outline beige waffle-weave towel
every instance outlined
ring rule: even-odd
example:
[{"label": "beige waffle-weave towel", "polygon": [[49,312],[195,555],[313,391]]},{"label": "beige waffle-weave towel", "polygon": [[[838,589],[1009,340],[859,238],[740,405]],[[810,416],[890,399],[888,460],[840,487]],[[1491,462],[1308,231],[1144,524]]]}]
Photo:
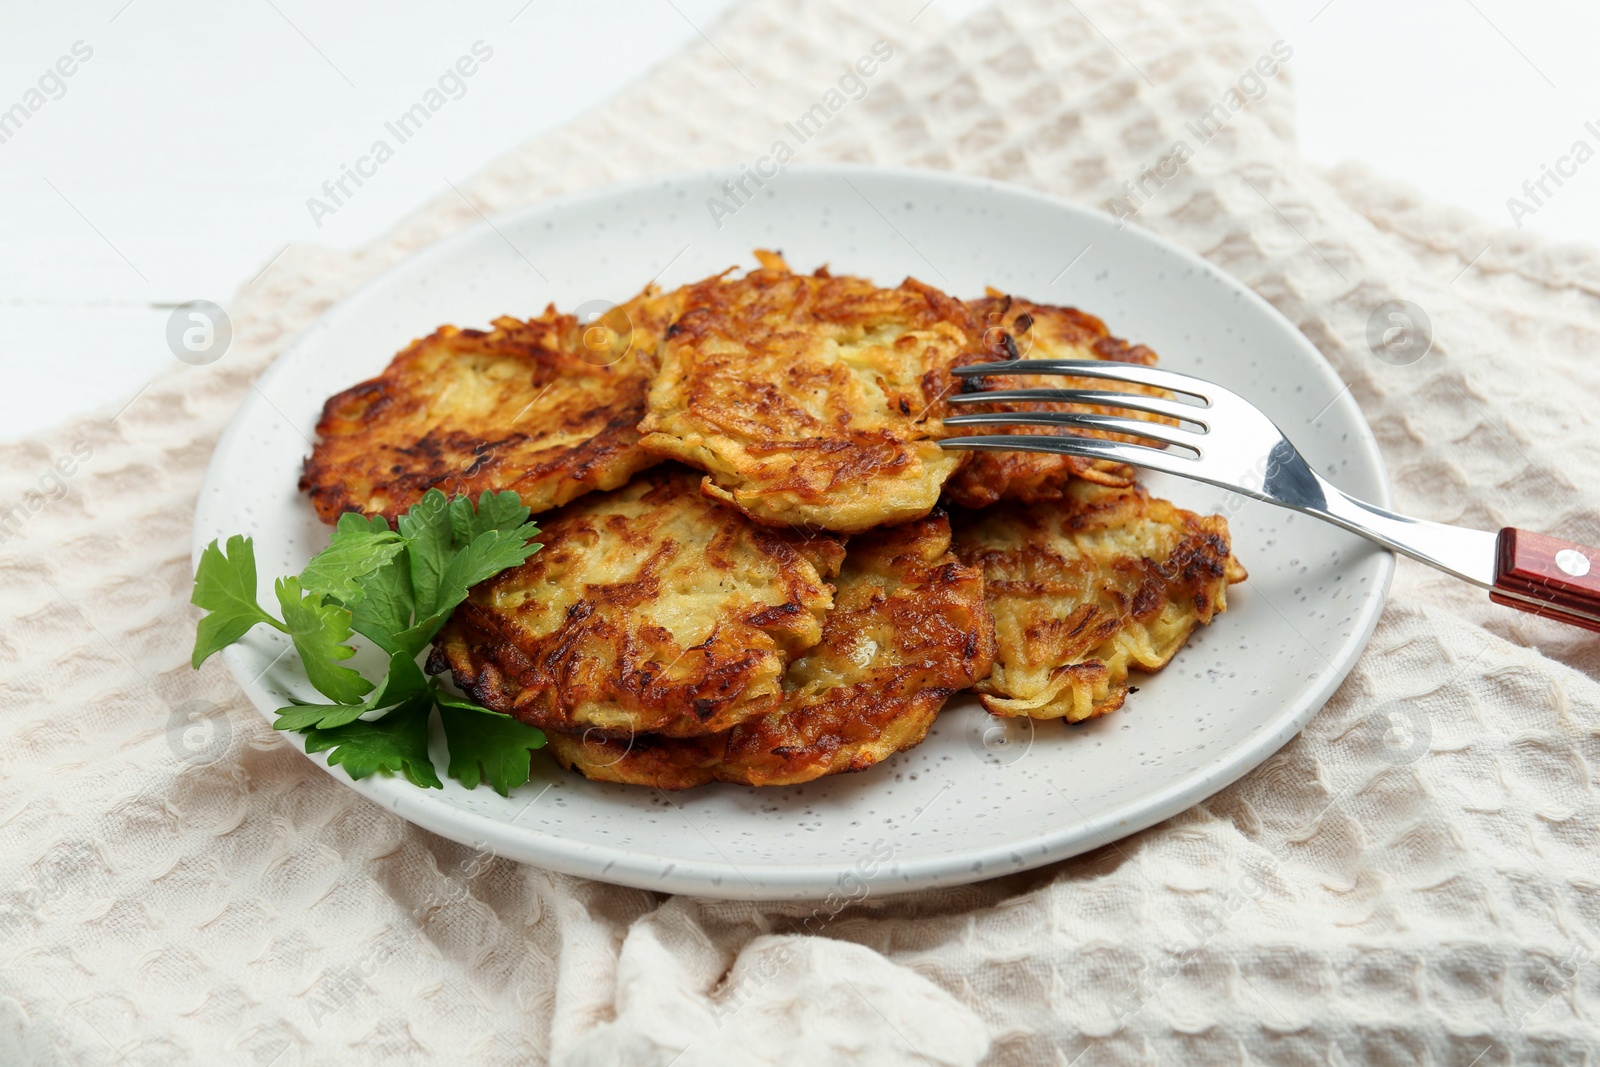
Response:
[{"label": "beige waffle-weave towel", "polygon": [[[867,98],[843,112],[803,157],[932,166],[1004,178],[1102,208],[1170,148],[1278,39],[1240,0],[1019,0],[947,28],[918,1],[748,0],[692,47],[580,122],[519,147],[473,180],[356,253],[295,247],[231,301],[236,343],[223,362],[161,377],[130,406],[0,450],[0,502],[43,501],[0,551],[0,1063],[625,1063],[630,1064],[1481,1064],[1582,1062],[1600,1036],[1600,811],[1592,769],[1600,760],[1600,643],[1590,636],[1490,606],[1480,594],[1404,561],[1373,645],[1335,698],[1290,745],[1236,785],[1172,821],[1080,859],[965,888],[864,901],[812,939],[793,932],[803,908],[665,898],[498,861],[479,870],[463,848],[411,827],[340,786],[273,735],[217,661],[191,674],[188,529],[201,475],[220,429],[260,370],[330,303],[414,249],[492,213],[594,183],[760,156],[780,126],[880,37],[898,46]],[[1138,205],[1138,221],[1206,256],[1265,295],[1333,361],[1377,430],[1403,511],[1487,527],[1519,523],[1592,543],[1600,539],[1600,429],[1590,417],[1600,382],[1600,254],[1500,232],[1352,169],[1320,174],[1295,156],[1291,58],[1255,99]],[[1408,368],[1374,360],[1364,340],[1369,312],[1392,297],[1422,304],[1437,331],[1432,353]],[[1374,706],[1412,696],[1429,745],[1415,763],[1374,765],[1358,731]],[[179,760],[170,722],[195,700],[222,704],[227,756],[205,767]],[[45,472],[78,449],[64,492]],[[1240,896],[1244,871],[1272,871]]]}]

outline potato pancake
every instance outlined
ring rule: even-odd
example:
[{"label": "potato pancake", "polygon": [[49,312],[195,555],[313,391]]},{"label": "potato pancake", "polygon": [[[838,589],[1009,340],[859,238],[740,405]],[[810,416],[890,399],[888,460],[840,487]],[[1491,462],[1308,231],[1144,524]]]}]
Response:
[{"label": "potato pancake", "polygon": [[834,601],[827,579],[837,572],[845,551],[838,537],[764,528],[701,494],[698,474],[672,464],[638,476],[623,489],[583,497],[540,521],[542,549],[521,565],[475,587],[437,637],[429,671],[451,670],[457,683],[480,703],[541,728],[582,732],[589,728],[624,736],[647,731],[682,737],[721,731],[776,709],[783,700],[782,680],[792,661],[822,638],[823,618]]},{"label": "potato pancake", "polygon": [[993,625],[985,606],[981,571],[958,562],[950,552],[950,523],[941,513],[902,525],[879,530],[851,539],[820,642],[788,666],[782,708],[713,737],[674,739],[645,734],[627,739],[551,734],[548,745],[559,761],[597,780],[679,789],[719,780],[755,786],[793,784],[836,773],[862,770],[920,742],[946,698],[988,673],[994,655]]},{"label": "potato pancake", "polygon": [[331,524],[346,510],[394,519],[435,486],[448,495],[514,490],[535,513],[554,508],[588,491],[614,488],[660,459],[639,449],[636,426],[643,413],[655,348],[678,308],[679,292],[663,294],[652,288],[586,324],[551,307],[534,319],[498,318],[491,332],[445,326],[399,353],[382,375],[329,398],[316,429],[320,440],[305,463],[299,488],[309,493],[321,519]]},{"label": "potato pancake", "polygon": [[957,387],[949,368],[982,358],[982,332],[963,303],[911,278],[888,290],[860,278],[793,274],[775,254],[758,253],[765,265],[740,279],[714,278],[687,288],[683,313],[666,333],[641,430],[644,450],[680,460],[707,472],[703,490],[764,523],[853,532],[926,515],[936,504],[941,486],[969,457],[940,449],[942,398]]},{"label": "potato pancake", "polygon": [[1226,586],[1245,579],[1245,570],[1231,554],[1227,522],[1220,516],[1202,517],[1155,498],[1138,487],[1115,488],[1072,478],[1059,504],[1044,507],[1010,503],[957,515],[955,521],[956,552],[963,561],[984,570],[988,602],[996,623],[997,649],[994,673],[976,686],[985,707],[994,715],[1085,720],[1118,709],[1126,698],[1130,668],[1155,671],[1169,661],[1195,628],[1226,608]]},{"label": "potato pancake", "polygon": [[[1010,358],[1104,360],[1153,365],[1158,357],[1148,348],[1112,336],[1103,321],[1073,308],[1038,304],[992,291],[987,297],[967,304],[992,344],[998,344]],[[945,484],[946,499],[965,507],[983,507],[1003,499],[1030,502],[1063,500],[1069,478],[1075,476],[1110,486],[1125,487],[1135,483],[1134,469],[1114,462],[1059,454],[1020,452],[979,452]],[[1162,390],[1123,383],[1111,384],[1092,379],[1040,374],[999,376],[969,380],[967,390],[1042,388],[1112,388],[1166,397]],[[984,407],[962,407],[962,411],[1061,411],[1108,413],[1170,423],[1174,420],[1137,412],[1094,405],[1056,403],[999,403]],[[1064,434],[1070,431],[1050,426],[1014,426],[1002,431],[1017,434]],[[1075,429],[1074,434],[1126,441],[1138,440],[1126,435]],[[962,427],[974,433],[1002,432],[981,427]]]}]

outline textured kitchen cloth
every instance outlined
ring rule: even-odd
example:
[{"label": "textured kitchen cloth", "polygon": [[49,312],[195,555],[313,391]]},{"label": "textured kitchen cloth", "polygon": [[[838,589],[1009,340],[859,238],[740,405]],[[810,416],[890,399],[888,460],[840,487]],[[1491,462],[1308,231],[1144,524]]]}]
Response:
[{"label": "textured kitchen cloth", "polygon": [[[1188,128],[1272,50],[1276,35],[1236,0],[1023,0],[946,27],[917,0],[879,6],[833,0],[751,0],[600,110],[521,147],[358,253],[294,247],[229,302],[236,338],[225,359],[209,367],[176,366],[127,406],[0,450],[0,501],[35,503],[0,549],[0,1063],[623,1064],[1497,1064],[1587,1062],[1600,1009],[1600,810],[1591,768],[1600,760],[1600,645],[1593,636],[1489,605],[1481,593],[1402,560],[1389,606],[1360,665],[1303,734],[1233,787],[1169,822],[1072,861],[963,888],[863,900],[807,936],[800,925],[814,908],[668,898],[475,856],[360,799],[272,734],[218,661],[190,673],[189,524],[203,469],[223,425],[265,365],[333,301],[420,246],[494,213],[575,188],[664,171],[754,160],[879,37],[898,46],[865,98],[840,112],[800,158],[922,165],[991,176],[1101,207],[1147,168],[1136,221],[1205,256],[1267,297],[1331,359],[1377,431],[1403,511],[1487,528],[1516,523],[1600,543],[1600,430],[1589,417],[1600,388],[1600,254],[1499,231],[1356,170],[1321,173],[1298,160],[1293,143],[1292,58],[1203,144]],[[1408,367],[1376,360],[1366,340],[1369,315],[1389,299],[1413,300],[1432,319],[1432,351]]]}]

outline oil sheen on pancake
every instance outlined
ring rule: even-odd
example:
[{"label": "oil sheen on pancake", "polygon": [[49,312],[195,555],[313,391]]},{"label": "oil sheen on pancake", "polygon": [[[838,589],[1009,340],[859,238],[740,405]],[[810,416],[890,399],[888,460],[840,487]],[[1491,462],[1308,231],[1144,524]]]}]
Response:
[{"label": "oil sheen on pancake", "polygon": [[640,448],[636,424],[643,414],[654,352],[677,307],[678,295],[651,289],[585,324],[552,308],[527,321],[502,316],[490,332],[445,326],[399,353],[381,375],[328,399],[316,429],[319,440],[306,462],[299,487],[310,494],[320,518],[332,524],[347,510],[394,519],[435,486],[450,496],[512,489],[537,514],[589,492],[619,487],[634,473],[660,461]]},{"label": "oil sheen on pancake", "polygon": [[779,708],[784,696],[783,679],[792,662],[822,638],[823,619],[834,600],[829,583],[845,555],[839,538],[764,527],[702,495],[697,473],[670,464],[638,475],[625,488],[581,498],[540,521],[543,549],[521,565],[475,587],[438,636],[428,669],[436,673],[450,668],[457,683],[478,702],[543,729],[595,730],[622,736],[651,731],[679,737],[721,731]]},{"label": "oil sheen on pancake", "polygon": [[939,512],[925,518],[851,538],[820,642],[789,665],[781,708],[715,736],[686,739],[641,735],[631,738],[551,734],[548,745],[559,761],[597,780],[679,789],[719,780],[755,786],[796,784],[830,774],[862,770],[922,741],[944,700],[988,673],[993,657],[993,627],[985,606],[981,573],[952,556],[948,520]]},{"label": "oil sheen on pancake", "polygon": [[1226,608],[1227,585],[1245,579],[1245,570],[1231,554],[1227,522],[1220,516],[1198,516],[1132,487],[1117,488],[1073,478],[1059,503],[1047,505],[1004,504],[959,514],[955,521],[956,552],[964,562],[982,569],[996,626],[997,650],[994,672],[977,686],[983,704],[993,715],[1084,720],[1116,710],[1125,701],[1130,669],[1158,670],[1171,659],[1195,628]]},{"label": "oil sheen on pancake", "polygon": [[[1039,304],[991,291],[987,297],[967,304],[989,340],[1004,349],[1009,358],[1103,360],[1152,365],[1158,359],[1151,349],[1112,336],[1102,320],[1073,308]],[[979,452],[945,484],[946,499],[965,507],[981,507],[1003,500],[1040,502],[1062,500],[1070,477],[1079,477],[1109,486],[1124,487],[1134,484],[1134,469],[1107,461],[1058,454],[1020,451],[1016,452]],[[968,390],[1040,388],[1109,388],[1164,397],[1162,390],[1122,383],[1112,385],[1092,379],[1040,374],[999,376],[969,380]],[[969,411],[1059,411],[1107,413],[1171,423],[1158,416],[1094,405],[1054,403],[1001,403],[981,408],[962,408]],[[1063,434],[1065,429],[1045,426],[1017,426],[991,430],[984,427],[962,427],[970,433]],[[1139,440],[1120,434],[1078,430],[1076,434],[1125,441]]]},{"label": "oil sheen on pancake", "polygon": [[641,430],[645,450],[683,461],[706,472],[704,491],[764,523],[850,532],[920,517],[935,507],[942,484],[968,459],[964,453],[940,450],[942,399],[957,385],[949,370],[960,363],[999,357],[982,354],[982,335],[965,304],[911,278],[889,290],[860,278],[792,274],[776,254],[758,253],[765,266],[735,280],[720,276],[687,288],[683,313],[666,333]]}]

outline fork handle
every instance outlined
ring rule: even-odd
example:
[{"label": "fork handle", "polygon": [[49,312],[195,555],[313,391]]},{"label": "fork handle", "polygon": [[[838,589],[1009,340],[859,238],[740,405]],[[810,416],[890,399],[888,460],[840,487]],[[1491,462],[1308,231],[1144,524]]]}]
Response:
[{"label": "fork handle", "polygon": [[1492,601],[1600,633],[1600,549],[1508,526],[1498,534],[1495,584],[1490,594]]}]

